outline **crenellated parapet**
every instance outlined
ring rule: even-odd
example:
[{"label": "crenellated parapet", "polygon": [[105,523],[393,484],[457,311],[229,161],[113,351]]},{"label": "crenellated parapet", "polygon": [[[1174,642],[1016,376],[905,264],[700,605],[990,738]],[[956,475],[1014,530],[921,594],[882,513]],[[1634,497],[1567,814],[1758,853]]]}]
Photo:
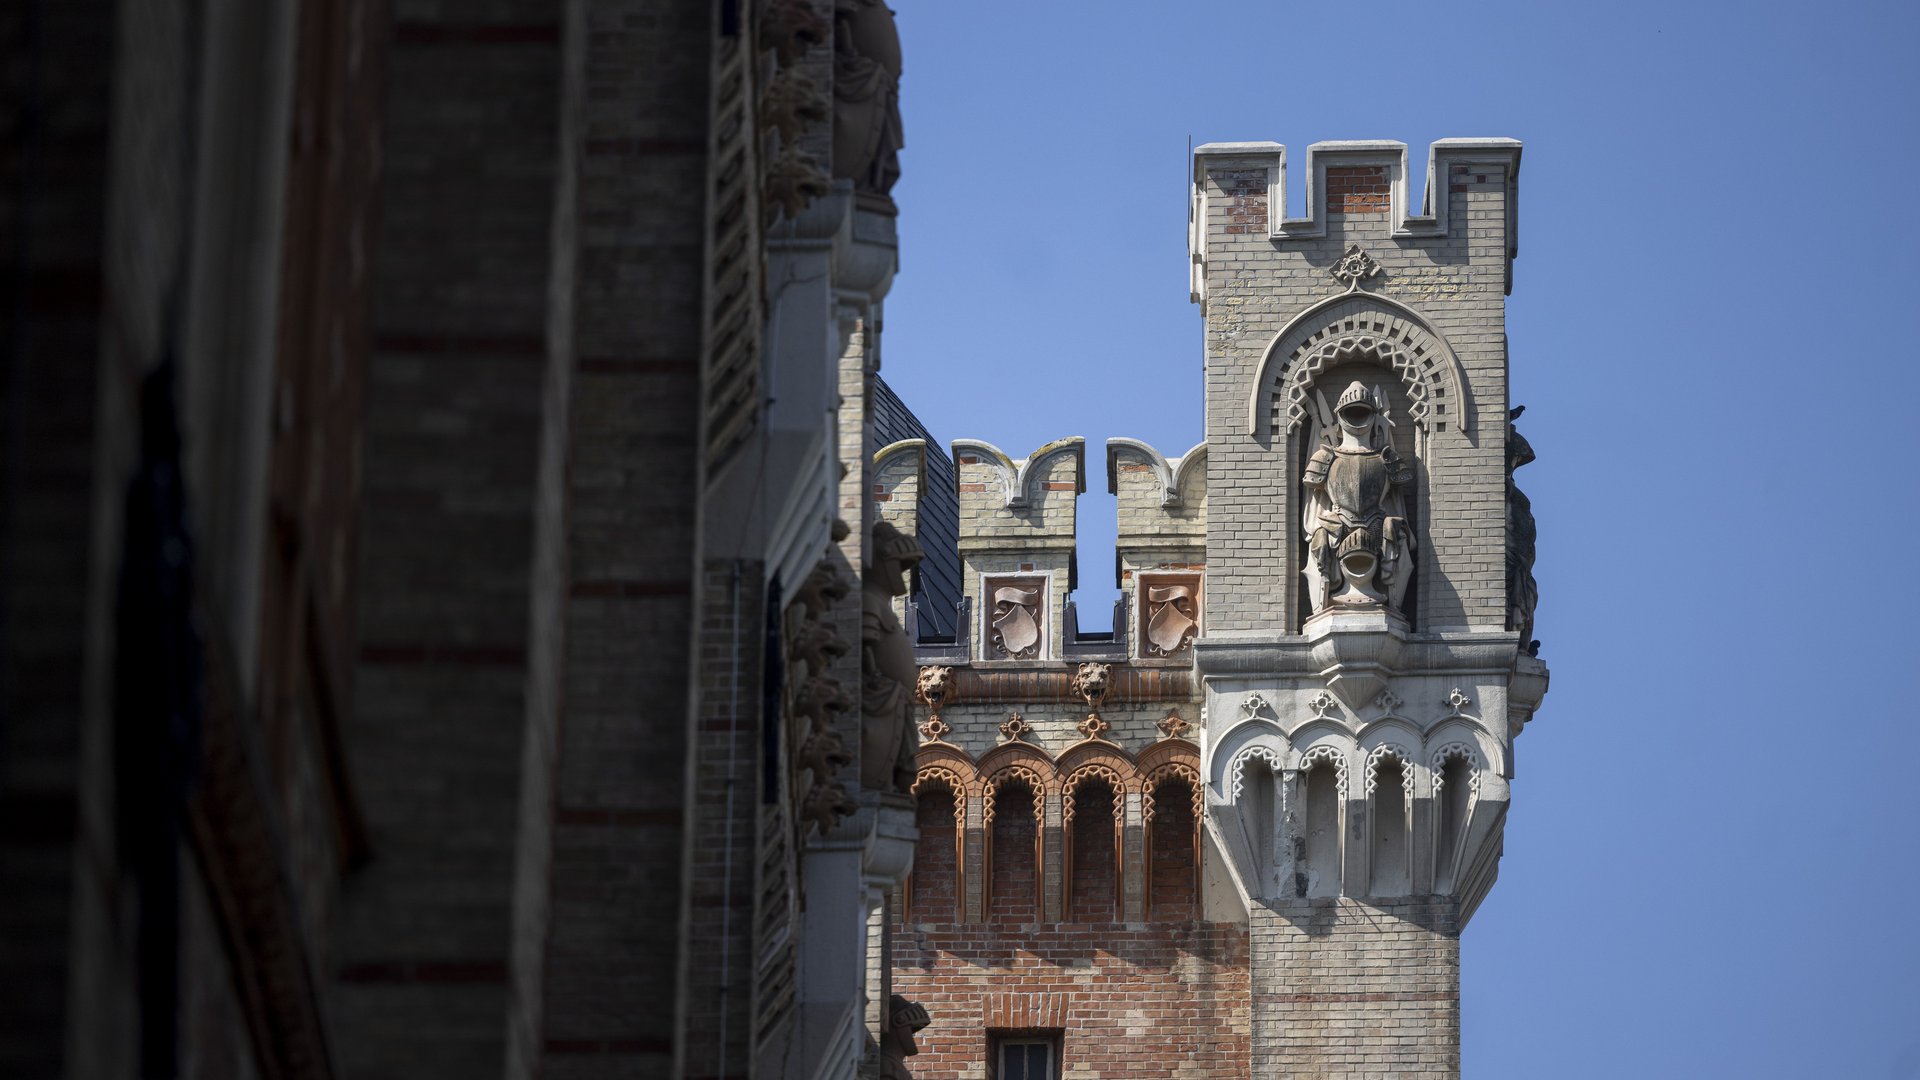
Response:
[{"label": "crenellated parapet", "polygon": [[1044,661],[1061,657],[1066,599],[1078,582],[1075,554],[1077,496],[1085,490],[1084,439],[1075,436],[1047,443],[1017,461],[992,444],[963,438],[952,443],[960,505],[959,549],[963,567],[965,595],[972,601],[974,658],[985,661]]},{"label": "crenellated parapet", "polygon": [[1407,144],[1385,140],[1320,142],[1310,145],[1306,151],[1304,217],[1287,217],[1289,172],[1286,146],[1273,142],[1218,142],[1195,147],[1188,247],[1193,268],[1192,300],[1206,306],[1212,260],[1253,242],[1311,242],[1330,251],[1343,242],[1369,240],[1414,242],[1429,248],[1496,255],[1502,292],[1511,290],[1511,260],[1517,253],[1517,181],[1522,145],[1517,139],[1439,139],[1429,149],[1425,190],[1416,204],[1409,190]]},{"label": "crenellated parapet", "polygon": [[1134,658],[1158,662],[1190,663],[1192,644],[1202,633],[1208,481],[1206,444],[1197,445],[1183,455],[1169,459],[1147,443],[1127,438],[1112,438],[1107,443],[1109,491],[1116,496],[1118,514],[1115,565],[1116,583],[1127,598],[1129,644]]}]

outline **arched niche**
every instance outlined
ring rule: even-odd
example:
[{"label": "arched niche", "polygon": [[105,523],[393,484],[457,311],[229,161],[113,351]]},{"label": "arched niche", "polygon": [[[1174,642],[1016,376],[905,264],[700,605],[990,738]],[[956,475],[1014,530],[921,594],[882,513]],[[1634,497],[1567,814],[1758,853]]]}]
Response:
[{"label": "arched niche", "polygon": [[1445,337],[1413,308],[1384,295],[1357,292],[1333,295],[1303,310],[1274,336],[1257,367],[1249,389],[1248,434],[1264,445],[1306,426],[1311,418],[1309,394],[1326,370],[1363,355],[1391,372],[1408,401],[1407,418],[1425,435],[1453,431],[1471,443],[1477,442],[1476,416],[1461,363]]}]

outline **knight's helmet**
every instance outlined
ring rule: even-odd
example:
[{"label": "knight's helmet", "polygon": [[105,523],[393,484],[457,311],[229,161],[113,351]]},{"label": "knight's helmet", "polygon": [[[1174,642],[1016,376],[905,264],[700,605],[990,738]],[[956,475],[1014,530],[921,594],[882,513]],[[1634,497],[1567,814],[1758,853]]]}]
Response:
[{"label": "knight's helmet", "polygon": [[1343,411],[1349,406],[1356,403],[1364,403],[1371,409],[1373,405],[1372,395],[1368,387],[1361,381],[1355,380],[1342,394],[1338,400],[1336,411]]},{"label": "knight's helmet", "polygon": [[916,537],[901,532],[889,522],[879,520],[872,528],[873,550],[873,560],[876,564],[889,559],[898,559],[903,570],[913,567],[923,560],[924,552]]}]

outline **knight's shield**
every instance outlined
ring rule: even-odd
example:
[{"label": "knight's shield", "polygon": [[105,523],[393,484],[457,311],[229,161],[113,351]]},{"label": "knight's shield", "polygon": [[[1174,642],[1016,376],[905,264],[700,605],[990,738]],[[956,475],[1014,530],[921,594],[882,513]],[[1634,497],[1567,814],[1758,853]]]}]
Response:
[{"label": "knight's shield", "polygon": [[1191,589],[1184,585],[1148,587],[1148,598],[1152,611],[1148,627],[1148,640],[1161,654],[1169,654],[1181,648],[1197,625],[1191,617]]},{"label": "knight's shield", "polygon": [[1040,628],[1033,611],[1040,591],[1003,586],[995,591],[992,621],[996,643],[1010,656],[1021,657],[1035,648],[1040,638]]}]

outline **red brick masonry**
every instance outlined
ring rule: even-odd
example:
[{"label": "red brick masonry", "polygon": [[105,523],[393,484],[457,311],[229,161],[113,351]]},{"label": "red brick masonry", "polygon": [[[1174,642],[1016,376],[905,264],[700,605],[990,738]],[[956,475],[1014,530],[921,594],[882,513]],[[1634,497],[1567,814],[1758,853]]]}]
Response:
[{"label": "red brick masonry", "polygon": [[1169,1078],[1245,1078],[1250,1076],[1248,931],[1233,923],[1087,924],[1063,923],[1012,927],[984,925],[909,925],[896,928],[893,991],[926,1006],[934,1022],[918,1035],[921,1053],[910,1062],[916,1080],[946,1080],[987,1076],[989,1031],[1059,1030],[1063,1035],[1063,1075],[1108,1080],[1165,1080]]}]

